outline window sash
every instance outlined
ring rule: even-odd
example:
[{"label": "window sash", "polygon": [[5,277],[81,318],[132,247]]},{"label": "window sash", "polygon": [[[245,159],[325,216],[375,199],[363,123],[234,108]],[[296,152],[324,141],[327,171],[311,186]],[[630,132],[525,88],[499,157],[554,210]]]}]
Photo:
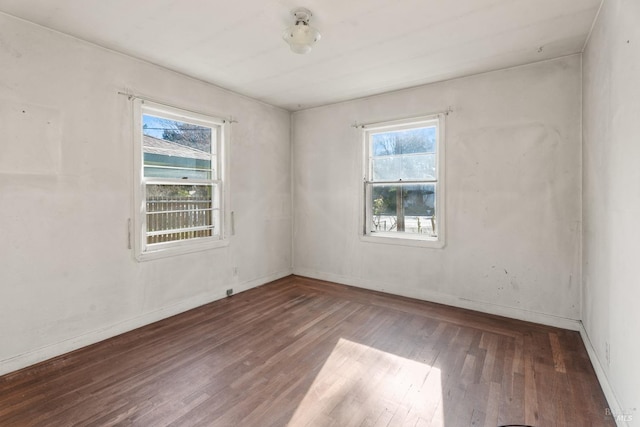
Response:
[{"label": "window sash", "polygon": [[[224,120],[210,117],[139,99],[134,101],[134,119],[136,138],[135,164],[136,172],[136,210],[135,217],[136,237],[134,241],[136,249],[136,258],[142,260],[205,249],[211,247],[220,246],[219,242],[227,241],[224,228],[225,221],[226,191],[224,182],[226,125]],[[203,167],[194,163],[194,167],[182,166],[173,167],[170,163],[159,165],[145,161],[145,151],[143,121],[144,115],[211,128],[210,167]],[[183,187],[186,192],[195,186],[210,188],[207,197],[190,199],[188,195],[181,194],[179,199],[162,198],[162,186],[158,189],[160,196],[156,201],[152,199],[147,190],[153,185],[175,187],[167,190],[169,195]],[[149,169],[175,171],[176,175],[165,177],[144,176]],[[160,219],[160,227],[149,228],[152,218]],[[164,203],[165,210],[156,212],[150,208],[155,203],[157,207]]]},{"label": "window sash", "polygon": [[[400,182],[395,181],[386,183],[374,182],[365,182],[364,186],[366,213],[364,234],[394,237],[419,238],[437,238],[439,233],[438,202],[438,183],[434,181]],[[416,187],[420,186],[433,186],[433,210],[431,214],[425,211],[423,215],[415,213],[415,206],[413,212],[404,214],[405,229],[401,231],[390,229],[386,227],[375,227],[375,216],[380,221],[381,217],[397,219],[397,206],[395,216],[392,211],[382,212],[376,215],[374,207],[374,189],[377,187],[396,187],[396,192],[398,187]],[[403,212],[410,211],[411,207],[403,206]],[[424,208],[428,210],[428,205],[425,201]],[[416,233],[410,230],[417,228]],[[411,226],[406,226],[407,222]]]},{"label": "window sash", "polygon": [[[420,241],[437,243],[436,247],[441,247],[444,235],[443,231],[444,217],[443,195],[444,187],[441,182],[443,175],[443,126],[444,113],[432,116],[363,126],[364,164],[363,201],[364,208],[362,234],[366,237],[373,237],[392,238],[389,243],[404,241],[416,241],[416,245]],[[381,185],[406,187],[410,186],[433,185],[433,215],[404,215],[405,223],[409,217],[411,221],[416,222],[415,217],[429,221],[425,229],[421,224],[417,227],[419,232],[423,230],[433,231],[433,235],[425,233],[391,231],[379,228],[375,230],[374,219],[373,194],[374,188]],[[432,151],[410,153],[373,155],[373,135],[426,128],[435,126],[435,145]],[[426,155],[430,154],[435,157],[435,176],[430,176],[420,179],[410,176],[406,179],[402,179],[402,175],[396,175],[399,179],[390,179],[374,175],[374,164],[376,160],[388,158],[406,158]],[[384,217],[394,217],[394,215],[380,215],[377,219]]]}]

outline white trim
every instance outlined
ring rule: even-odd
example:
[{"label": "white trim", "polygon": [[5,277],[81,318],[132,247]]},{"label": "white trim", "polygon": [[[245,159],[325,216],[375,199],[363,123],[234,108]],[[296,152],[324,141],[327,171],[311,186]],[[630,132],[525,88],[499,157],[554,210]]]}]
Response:
[{"label": "white trim", "polygon": [[[134,210],[133,214],[134,224],[133,236],[134,240],[134,255],[136,260],[145,261],[204,250],[213,249],[228,246],[230,225],[229,213],[230,209],[230,187],[228,173],[230,160],[228,155],[231,135],[231,130],[227,120],[212,116],[135,97],[133,101],[133,135]],[[211,128],[216,134],[215,142],[216,176],[212,176],[210,180],[188,180],[195,185],[216,184],[220,200],[219,212],[220,230],[219,234],[214,236],[201,238],[168,242],[146,246],[146,217],[145,212],[146,184],[154,182],[184,184],[182,180],[153,178],[149,179],[144,179],[142,117],[145,112],[173,120],[181,121]]]},{"label": "white trim", "polygon": [[444,240],[431,237],[424,238],[417,234],[413,234],[401,235],[381,232],[377,232],[374,234],[360,235],[359,237],[362,242],[370,243],[416,247],[421,247],[439,249],[443,248],[445,245]]},{"label": "white trim", "polygon": [[[146,261],[164,258],[219,248],[229,246],[230,242],[229,239],[218,239],[210,240],[213,238],[197,238],[184,241],[178,241],[169,247],[163,247],[158,244],[152,249],[148,249],[144,252],[135,254],[138,261]],[[134,241],[136,240],[134,236]]]},{"label": "white trim", "polygon": [[[219,290],[187,299],[178,303],[157,309],[153,311],[141,314],[114,324],[31,351],[15,356],[0,361],[0,376],[67,353],[150,324],[187,311],[226,297],[226,289]],[[293,271],[285,270],[260,278],[240,283],[233,283],[234,294],[248,290],[287,276],[291,275]]]},{"label": "white trim", "polygon": [[[361,241],[375,243],[442,249],[446,243],[446,174],[445,163],[446,141],[446,117],[450,109],[446,112],[367,124],[357,126],[361,143],[362,169],[362,175],[363,181],[359,196],[359,212],[358,235]],[[370,157],[371,145],[369,135],[379,132],[417,128],[423,124],[435,124],[437,133],[436,140],[436,169],[437,177],[436,181],[435,210],[437,234],[435,238],[430,236],[394,234],[372,233],[369,219],[372,214],[371,201],[368,192],[368,184],[376,182],[371,181],[372,174]]]},{"label": "white trim", "polygon": [[[406,124],[411,124],[416,123],[416,119],[429,118],[436,117],[442,115],[446,116],[454,111],[452,106],[449,106],[446,110],[427,113],[423,113],[415,116],[410,117],[406,117],[391,119],[383,122],[379,121],[368,123],[360,123],[356,122],[351,126],[355,128],[374,129],[382,129],[391,126]],[[315,108],[321,108],[320,107],[313,107]]]},{"label": "white trim", "polygon": [[[588,335],[583,323],[580,322],[579,332],[580,334],[590,360],[593,367],[610,409],[613,414],[623,414],[623,410],[617,398],[609,381],[602,363],[600,361]],[[618,420],[614,418],[616,425],[623,427],[628,427],[629,425],[625,420]]]},{"label": "white trim", "polygon": [[434,122],[439,124],[440,118],[446,114],[442,112],[440,113],[400,119],[377,122],[358,126],[368,132],[377,133],[382,133],[389,130],[394,131],[407,130],[421,127],[424,123],[428,127],[429,122]]},{"label": "white trim", "polygon": [[351,277],[321,272],[303,268],[295,268],[293,274],[301,276],[338,283],[361,288],[442,304],[510,318],[576,331],[580,329],[581,324],[579,320],[555,315],[496,304],[484,301],[473,300],[429,290],[412,288],[400,288],[396,285],[392,286],[386,282],[376,280]]},{"label": "white trim", "polygon": [[143,98],[135,97],[133,102],[143,105],[143,110],[150,112],[152,114],[158,114],[165,118],[176,121],[181,121],[205,127],[221,126],[228,121],[226,119],[170,105],[153,101]]}]

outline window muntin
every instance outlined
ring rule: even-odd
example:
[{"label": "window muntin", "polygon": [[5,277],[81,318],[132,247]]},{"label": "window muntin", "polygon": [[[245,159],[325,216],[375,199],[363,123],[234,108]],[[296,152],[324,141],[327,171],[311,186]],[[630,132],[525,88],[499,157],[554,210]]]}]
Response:
[{"label": "window muntin", "polygon": [[137,198],[136,227],[140,236],[136,241],[138,259],[193,251],[216,246],[224,239],[224,195],[223,157],[225,132],[223,120],[136,99],[136,154]]},{"label": "window muntin", "polygon": [[443,117],[440,115],[410,120],[366,126],[364,131],[365,159],[365,181],[364,190],[365,208],[364,233],[366,237],[377,237],[418,241],[442,243],[443,219],[442,193],[443,189],[442,174],[443,155],[441,142],[443,131]]}]

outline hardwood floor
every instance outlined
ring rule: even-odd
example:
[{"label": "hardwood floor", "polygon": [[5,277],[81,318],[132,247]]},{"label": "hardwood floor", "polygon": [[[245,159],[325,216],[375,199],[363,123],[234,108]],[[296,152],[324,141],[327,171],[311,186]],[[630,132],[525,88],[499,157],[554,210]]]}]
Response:
[{"label": "hardwood floor", "polygon": [[608,407],[578,333],[299,277],[291,276],[0,378],[0,426],[109,426],[114,425],[169,426],[496,426],[508,424],[526,424],[536,426],[615,426],[604,410]]}]

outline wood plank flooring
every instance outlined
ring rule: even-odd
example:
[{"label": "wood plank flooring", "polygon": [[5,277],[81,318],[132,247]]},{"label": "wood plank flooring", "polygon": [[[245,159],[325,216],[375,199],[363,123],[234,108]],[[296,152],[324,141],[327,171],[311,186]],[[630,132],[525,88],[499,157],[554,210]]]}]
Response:
[{"label": "wood plank flooring", "polygon": [[0,426],[8,426],[360,426],[495,426],[518,424],[537,426],[615,426],[604,410],[608,407],[578,333],[299,277],[293,276],[207,305],[0,378]]}]

